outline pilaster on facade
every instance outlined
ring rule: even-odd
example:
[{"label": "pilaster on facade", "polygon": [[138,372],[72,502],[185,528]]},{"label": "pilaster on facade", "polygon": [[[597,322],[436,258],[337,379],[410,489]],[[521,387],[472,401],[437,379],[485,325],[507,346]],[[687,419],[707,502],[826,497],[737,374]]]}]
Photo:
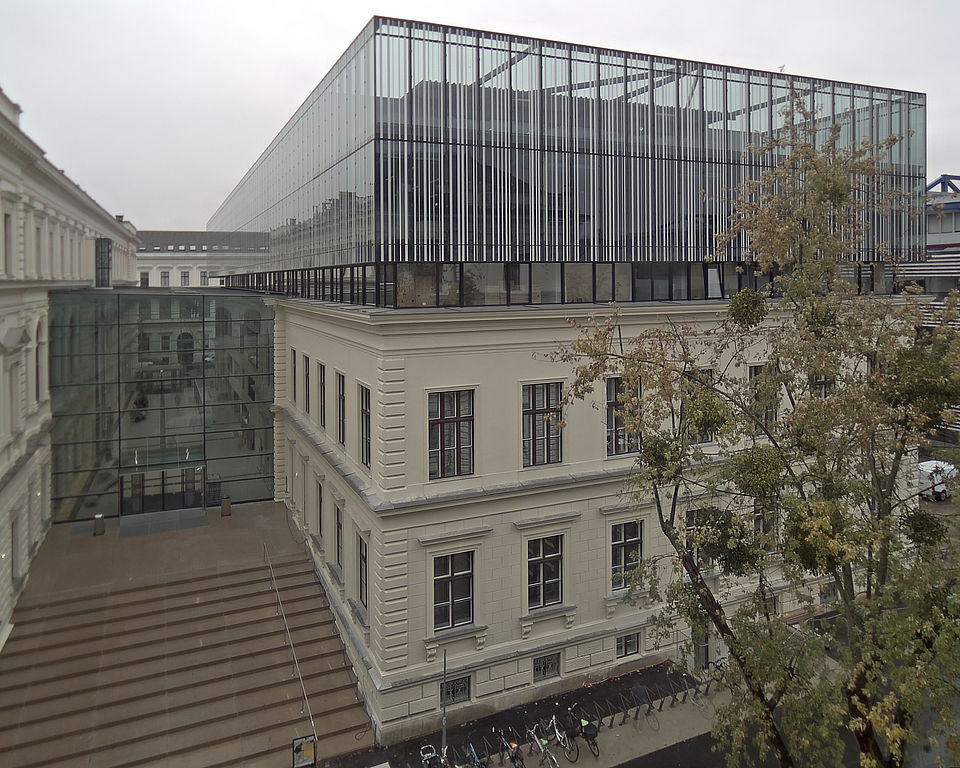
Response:
[{"label": "pilaster on facade", "polygon": [[378,386],[377,384],[379,418],[376,423],[375,431],[378,461],[380,469],[380,484],[386,491],[402,488],[407,484],[406,439],[406,366],[404,358],[380,358],[377,363]]},{"label": "pilaster on facade", "polygon": [[[274,413],[274,499],[280,501],[286,501],[288,496],[287,480],[289,467],[292,467],[292,461],[288,462],[287,435],[287,421],[283,408],[276,405],[271,409]],[[273,367],[275,393],[287,392],[288,381],[286,360],[289,353],[286,342],[286,323],[277,318],[274,327]],[[274,305],[274,310],[279,315],[280,311],[278,306]]]},{"label": "pilaster on facade", "polygon": [[380,614],[375,633],[376,655],[385,672],[403,669],[409,662],[409,628],[410,620],[408,544],[407,530],[383,531],[382,549],[375,561],[376,575],[374,582],[377,592],[377,603],[380,607]]}]

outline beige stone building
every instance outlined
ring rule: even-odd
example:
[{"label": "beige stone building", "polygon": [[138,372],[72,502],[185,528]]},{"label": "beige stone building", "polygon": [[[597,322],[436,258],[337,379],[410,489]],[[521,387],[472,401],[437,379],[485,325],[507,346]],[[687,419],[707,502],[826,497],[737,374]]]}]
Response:
[{"label": "beige stone building", "polygon": [[[655,646],[650,624],[656,605],[627,603],[623,573],[637,557],[651,558],[673,551],[659,528],[652,501],[635,503],[623,489],[637,459],[635,448],[617,428],[604,392],[566,409],[563,430],[542,423],[543,414],[559,404],[570,367],[547,359],[558,344],[573,339],[567,316],[583,319],[605,308],[519,307],[393,311],[278,299],[276,310],[276,489],[309,536],[318,568],[380,737],[387,742],[440,725],[442,656],[446,652],[448,718],[467,719],[676,655],[689,634],[679,625],[672,643]],[[631,306],[624,310],[624,337],[668,319],[706,328],[716,322],[717,304]],[[716,641],[698,649],[700,663],[724,653]]]},{"label": "beige stone building", "polygon": [[0,312],[0,565],[0,647],[10,630],[9,617],[26,579],[30,562],[50,522],[50,435],[51,407],[48,383],[48,292],[54,288],[121,285],[133,283],[136,232],[131,224],[108,213],[45,157],[45,153],[19,128],[20,107],[0,91]]}]

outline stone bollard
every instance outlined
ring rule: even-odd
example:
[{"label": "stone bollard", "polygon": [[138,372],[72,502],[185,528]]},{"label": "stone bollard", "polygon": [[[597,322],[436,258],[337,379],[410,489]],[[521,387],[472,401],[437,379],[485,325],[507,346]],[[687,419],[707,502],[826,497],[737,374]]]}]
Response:
[{"label": "stone bollard", "polygon": [[94,522],[93,535],[96,536],[105,535],[105,525],[104,518],[102,513],[96,513],[94,517]]},{"label": "stone bollard", "polygon": [[221,502],[221,517],[231,516],[231,501],[229,496],[223,496]]}]

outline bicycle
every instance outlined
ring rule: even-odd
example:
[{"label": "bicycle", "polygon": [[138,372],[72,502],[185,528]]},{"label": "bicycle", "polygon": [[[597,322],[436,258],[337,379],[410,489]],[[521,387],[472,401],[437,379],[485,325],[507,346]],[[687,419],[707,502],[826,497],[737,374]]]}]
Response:
[{"label": "bicycle", "polygon": [[481,759],[471,741],[468,741],[466,745],[468,756],[470,761],[469,768],[487,768],[488,763],[488,759]]},{"label": "bicycle", "polygon": [[525,768],[525,764],[522,753],[522,749],[518,743],[507,739],[502,728],[491,728],[493,734],[497,737],[500,751],[500,762],[503,763],[504,752],[510,760],[514,768]]},{"label": "bicycle", "polygon": [[450,764],[446,759],[445,754],[442,758],[433,745],[427,744],[420,747],[420,756],[422,768],[447,768]]},{"label": "bicycle", "polygon": [[527,729],[527,735],[531,745],[529,754],[533,754],[535,746],[539,755],[539,765],[547,764],[551,768],[559,768],[559,764],[556,758],[548,748],[548,740],[540,735],[538,730],[541,726],[539,723]]},{"label": "bicycle", "polygon": [[550,743],[556,741],[563,751],[565,758],[572,763],[576,762],[579,757],[579,747],[574,734],[568,732],[560,723],[555,713],[546,724],[547,734],[547,738]]},{"label": "bicycle", "polygon": [[694,705],[705,718],[712,720],[716,712],[716,708],[712,701],[706,696],[705,692],[701,692],[699,681],[688,675],[693,682],[690,697]]},{"label": "bicycle", "polygon": [[583,738],[591,752],[597,758],[599,758],[600,752],[597,740],[599,729],[597,725],[591,721],[583,717],[579,710],[578,704],[574,703],[568,709],[569,714],[576,726],[577,730],[577,734]]}]

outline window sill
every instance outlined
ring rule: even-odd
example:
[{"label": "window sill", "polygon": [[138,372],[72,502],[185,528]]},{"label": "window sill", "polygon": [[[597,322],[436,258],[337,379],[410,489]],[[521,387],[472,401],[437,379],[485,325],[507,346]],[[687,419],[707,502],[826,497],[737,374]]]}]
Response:
[{"label": "window sill", "polygon": [[565,628],[571,628],[575,620],[577,609],[577,605],[568,605],[560,604],[532,610],[520,617],[521,633],[521,639],[528,639],[534,625],[538,622],[561,617],[564,619]]},{"label": "window sill", "polygon": [[[610,595],[604,596],[604,600],[611,602],[624,602],[628,597],[630,590],[627,588],[613,590]],[[641,590],[635,590],[633,593],[633,599],[642,598],[647,598],[649,595],[649,589],[645,589]]]},{"label": "window sill", "polygon": [[521,467],[522,470],[534,470],[548,467],[559,466],[563,464],[562,460],[554,461],[535,464],[528,464]]},{"label": "window sill", "polygon": [[343,576],[341,568],[335,564],[331,563],[327,563],[328,570],[336,582],[338,586],[342,588],[343,584]]},{"label": "window sill", "polygon": [[635,460],[639,459],[641,452],[639,451],[633,451],[611,454],[606,454],[605,460],[612,460],[625,459],[627,458]]},{"label": "window sill", "polygon": [[471,624],[435,631],[433,636],[423,639],[426,651],[426,662],[432,662],[436,658],[438,649],[442,645],[460,640],[472,638],[476,640],[476,650],[480,651],[484,648],[488,626]]},{"label": "window sill", "polygon": [[368,622],[367,608],[357,601],[351,598],[346,601],[356,621],[365,628],[369,627]]},{"label": "window sill", "polygon": [[440,483],[454,481],[473,477],[477,474],[474,472],[470,472],[468,473],[462,473],[453,475],[449,475],[432,477],[428,475],[427,483]]}]

